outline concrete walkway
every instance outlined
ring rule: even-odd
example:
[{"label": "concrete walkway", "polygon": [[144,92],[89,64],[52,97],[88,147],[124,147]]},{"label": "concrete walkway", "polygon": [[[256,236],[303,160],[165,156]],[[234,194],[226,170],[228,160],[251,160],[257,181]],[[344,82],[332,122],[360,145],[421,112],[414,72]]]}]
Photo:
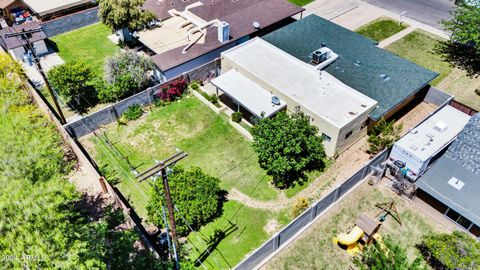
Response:
[{"label": "concrete walkway", "polygon": [[384,48],[398,40],[402,38],[416,30],[417,29],[413,27],[409,27],[405,29],[392,36],[391,36],[386,39],[382,41],[378,44],[378,47],[383,48]]}]

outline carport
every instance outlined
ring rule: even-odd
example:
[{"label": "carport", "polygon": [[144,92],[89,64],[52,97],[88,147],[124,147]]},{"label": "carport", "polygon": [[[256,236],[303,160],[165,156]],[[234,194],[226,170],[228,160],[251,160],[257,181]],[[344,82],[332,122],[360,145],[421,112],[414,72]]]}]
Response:
[{"label": "carport", "polygon": [[254,116],[260,119],[273,116],[280,111],[286,108],[286,103],[278,97],[273,95],[262,87],[249,79],[240,73],[232,69],[211,81],[211,82],[216,88],[216,94],[219,95],[219,90],[235,102],[237,106],[236,110],[240,112],[240,107],[242,107]]}]

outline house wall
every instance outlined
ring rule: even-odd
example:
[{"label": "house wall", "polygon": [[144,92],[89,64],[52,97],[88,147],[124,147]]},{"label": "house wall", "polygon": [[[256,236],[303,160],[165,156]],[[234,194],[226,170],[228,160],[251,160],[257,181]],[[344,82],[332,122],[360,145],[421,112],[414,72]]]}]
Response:
[{"label": "house wall", "polygon": [[[355,123],[350,124],[343,130],[335,126],[310,110],[282,93],[265,81],[260,79],[254,74],[238,65],[230,59],[225,57],[221,57],[222,74],[229,70],[234,69],[258,84],[266,90],[280,97],[287,105],[287,111],[291,113],[298,107],[302,112],[311,117],[312,124],[318,127],[320,136],[323,132],[331,138],[329,142],[324,139],[324,144],[325,152],[328,157],[333,157],[348,145],[348,143],[361,135],[356,133],[351,136],[352,137],[345,141],[340,135],[349,132],[346,130],[357,130],[356,127],[361,125],[362,121],[354,121]],[[363,118],[367,119],[368,112]]]},{"label": "house wall", "polygon": [[220,57],[221,52],[225,51],[249,40],[248,36],[240,39],[235,42],[233,42],[222,47],[212,51],[199,57],[189,61],[176,67],[166,71],[162,72],[164,76],[164,80],[167,81],[177,77],[185,73],[195,69],[208,63],[215,59]]}]

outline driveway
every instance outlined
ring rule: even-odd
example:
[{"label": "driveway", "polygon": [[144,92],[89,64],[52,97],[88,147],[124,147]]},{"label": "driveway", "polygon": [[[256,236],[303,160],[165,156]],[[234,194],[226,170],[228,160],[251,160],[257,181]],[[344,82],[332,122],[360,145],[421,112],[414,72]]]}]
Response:
[{"label": "driveway", "polygon": [[454,6],[454,0],[363,0],[366,2],[398,14],[404,11],[407,11],[405,16],[415,20],[434,27],[443,31],[443,27],[441,23],[442,20],[447,20],[451,18],[450,11]]}]

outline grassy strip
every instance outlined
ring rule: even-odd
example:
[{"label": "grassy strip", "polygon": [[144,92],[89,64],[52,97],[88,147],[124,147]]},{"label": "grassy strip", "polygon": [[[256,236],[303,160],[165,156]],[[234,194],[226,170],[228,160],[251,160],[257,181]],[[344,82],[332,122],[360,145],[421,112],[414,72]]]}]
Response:
[{"label": "grassy strip", "polygon": [[397,21],[390,18],[385,17],[381,17],[357,29],[356,32],[373,40],[379,42],[407,28],[409,26],[403,23],[401,24]]}]

